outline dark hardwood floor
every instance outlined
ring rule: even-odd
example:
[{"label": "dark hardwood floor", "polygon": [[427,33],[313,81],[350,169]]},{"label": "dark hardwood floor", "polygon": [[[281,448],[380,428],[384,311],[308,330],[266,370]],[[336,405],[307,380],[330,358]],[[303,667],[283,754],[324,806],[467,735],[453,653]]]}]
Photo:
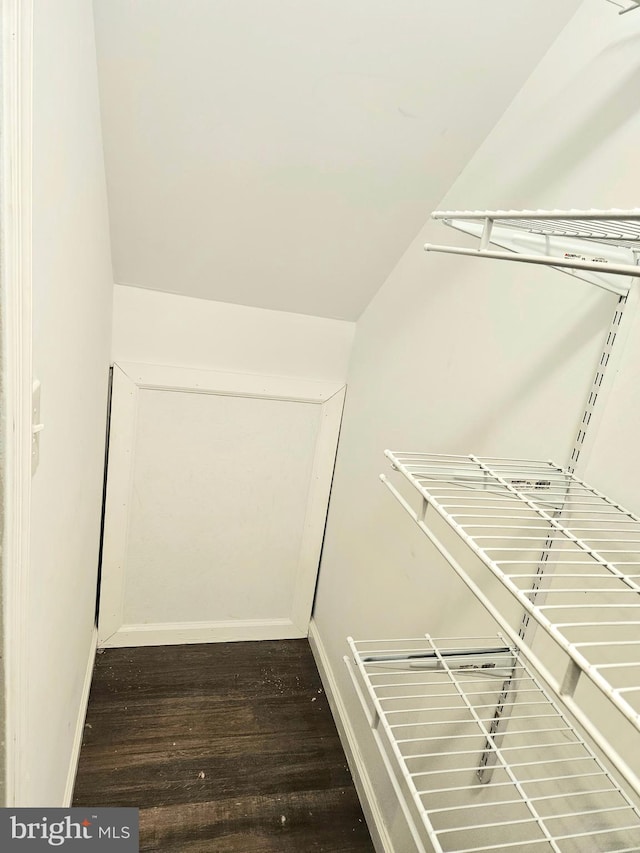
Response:
[{"label": "dark hardwood floor", "polygon": [[140,808],[141,850],[159,853],[372,853],[373,848],[338,737],[307,640],[289,640],[106,650],[97,656],[73,806],[131,806]]}]

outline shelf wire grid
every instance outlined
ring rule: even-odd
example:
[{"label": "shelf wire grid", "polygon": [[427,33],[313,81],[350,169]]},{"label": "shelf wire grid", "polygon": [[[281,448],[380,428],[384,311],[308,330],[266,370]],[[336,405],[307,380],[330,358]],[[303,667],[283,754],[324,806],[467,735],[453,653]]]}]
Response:
[{"label": "shelf wire grid", "polygon": [[[558,853],[620,853],[640,850],[640,812],[530,671],[518,650],[495,638],[426,638],[362,641],[349,640],[352,655],[374,713],[374,725],[383,730],[390,743],[433,848],[438,853],[476,853],[480,851],[512,850],[524,853],[552,850]],[[490,731],[498,695],[506,679],[513,679],[518,688],[511,701],[508,730],[495,737]],[[482,784],[478,761],[486,749],[493,753],[494,765],[490,784]]]},{"label": "shelf wire grid", "polygon": [[549,237],[569,238],[584,240],[636,250],[640,249],[640,208],[631,210],[551,211],[538,210],[524,211],[435,211],[431,216],[448,224],[454,220],[490,220],[496,225]]},{"label": "shelf wire grid", "polygon": [[425,251],[521,262],[546,266],[561,270],[607,291],[623,296],[629,292],[630,284],[628,278],[638,277],[640,270],[640,208],[629,210],[561,210],[434,211],[432,218],[480,240],[476,248],[425,243]]},{"label": "shelf wire grid", "polygon": [[[640,732],[640,518],[552,462],[385,451],[393,467],[403,474],[424,500],[423,517],[431,506],[459,535],[531,617],[567,654],[574,667],[567,671],[565,692],[572,696],[583,673]],[[539,569],[543,556],[546,569],[541,578]],[[398,493],[383,475],[382,479],[399,498]]]}]

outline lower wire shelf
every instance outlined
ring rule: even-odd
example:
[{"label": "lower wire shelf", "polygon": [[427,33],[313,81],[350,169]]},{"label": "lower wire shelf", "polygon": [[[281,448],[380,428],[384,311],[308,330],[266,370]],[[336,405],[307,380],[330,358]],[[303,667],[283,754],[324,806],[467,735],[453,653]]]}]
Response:
[{"label": "lower wire shelf", "polygon": [[628,853],[640,851],[640,811],[527,666],[517,649],[509,647],[502,638],[426,638],[379,641],[348,641],[355,670],[352,675],[371,722],[409,792],[432,847],[438,853],[465,853],[506,850],[530,853],[551,850],[561,853]]}]

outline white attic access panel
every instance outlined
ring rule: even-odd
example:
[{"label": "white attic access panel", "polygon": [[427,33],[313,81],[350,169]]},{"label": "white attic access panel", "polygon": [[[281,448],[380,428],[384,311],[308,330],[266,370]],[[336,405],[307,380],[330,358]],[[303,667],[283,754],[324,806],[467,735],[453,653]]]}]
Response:
[{"label": "white attic access panel", "polygon": [[104,647],[300,637],[307,635],[345,390],[336,382],[321,382],[150,365],[115,364],[98,641]]}]

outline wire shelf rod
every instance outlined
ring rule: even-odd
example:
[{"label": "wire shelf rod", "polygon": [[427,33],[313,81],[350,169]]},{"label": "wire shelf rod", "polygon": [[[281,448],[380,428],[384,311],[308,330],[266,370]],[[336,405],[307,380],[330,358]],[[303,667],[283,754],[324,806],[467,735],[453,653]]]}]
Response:
[{"label": "wire shelf rod", "polygon": [[[497,566],[521,565],[519,566],[537,565],[539,561],[531,560],[504,560],[500,561],[495,561]],[[554,559],[550,561],[552,565],[562,566],[579,565],[587,565],[594,564],[594,561],[569,560],[556,560],[554,556]],[[600,577],[611,580],[622,580],[610,571],[608,574],[601,576],[588,574],[584,575],[593,579]],[[506,576],[512,578],[522,578],[527,576],[526,573],[515,572],[517,573],[506,573]],[[617,561],[617,565],[640,565],[640,561],[633,560],[631,561]],[[631,581],[639,575],[631,575],[625,574],[625,579]],[[580,575],[574,574],[569,574],[568,577],[575,577]],[[631,586],[629,591],[637,593]],[[602,566],[602,564],[596,563],[596,565]]]},{"label": "wire shelf rod", "polygon": [[[495,547],[489,546],[482,549],[486,553],[528,553],[532,550],[538,550],[528,546],[524,547],[518,546],[507,547],[501,546]],[[604,560],[600,555],[598,550],[587,548],[579,548],[580,553],[586,555],[595,561],[601,564],[611,563],[611,560]],[[605,548],[606,554],[628,554],[626,555],[640,554],[640,549],[632,548]],[[570,557],[576,556],[574,551],[559,551],[559,556],[563,556],[566,554]],[[565,561],[569,563],[573,562],[583,564],[589,562],[569,559]],[[569,540],[566,544],[576,547],[576,543]],[[557,539],[554,544],[558,544],[564,540]],[[635,560],[630,562],[636,563],[639,561]]]},{"label": "wire shelf rod", "polygon": [[371,678],[381,678],[388,677],[388,673],[402,673],[406,675],[420,676],[427,674],[429,670],[415,665],[420,662],[419,660],[408,663],[404,665],[402,660],[398,661],[388,660],[389,661],[371,662],[367,665],[375,669],[371,674]]},{"label": "wire shelf rod", "polygon": [[[409,694],[400,694],[392,696],[379,696],[380,702],[406,700],[416,698],[424,698],[424,692],[420,694],[411,693]],[[445,698],[455,694],[450,691],[448,692],[433,692],[429,694],[429,699],[440,698]],[[486,694],[487,690],[487,685],[483,689],[477,690],[467,690],[467,695],[476,695],[481,696]],[[413,690],[418,686],[430,686],[437,682],[418,682],[417,684],[413,683],[410,685]],[[518,694],[537,693],[537,688],[521,688]],[[374,687],[378,692],[382,689],[388,689],[389,685],[380,686],[376,684]],[[466,684],[472,684],[475,688],[476,682],[471,680],[466,682]],[[402,685],[393,685],[396,686],[404,686]]]},{"label": "wire shelf rod", "polygon": [[[575,781],[576,777],[572,775],[545,775],[547,776],[525,780],[521,783],[523,786],[538,785],[542,783],[554,783],[571,781]],[[425,788],[420,790],[419,793],[423,797],[429,794],[442,793],[450,793],[463,791],[478,790],[478,783],[459,786],[453,786],[438,788]],[[580,773],[580,780],[591,779],[598,777],[602,777],[609,778],[605,772],[598,772]],[[515,787],[512,781],[498,782],[491,782],[491,790],[497,787]],[[580,792],[583,794],[590,794],[589,790]]]},{"label": "wire shelf rod", "polygon": [[[524,842],[528,846],[543,844],[549,849],[557,850],[557,847],[549,847],[549,841],[545,838],[539,838],[525,841],[509,842],[501,844],[501,850],[511,849],[515,848],[521,850]],[[485,853],[485,851],[494,851],[496,850],[495,846],[491,846],[457,847],[450,853]]]},{"label": "wire shelf rod", "polygon": [[[424,706],[398,710],[388,709],[387,715],[413,714],[433,709],[425,709]],[[488,708],[495,709],[495,699],[494,701],[481,704],[475,704],[476,709]],[[458,705],[452,706],[438,706],[437,711],[461,710]],[[537,705],[542,705],[546,707],[549,704],[543,701],[537,702],[529,702],[526,704],[530,706]],[[407,724],[392,723],[392,726],[406,725]],[[523,719],[519,715],[516,719]],[[506,704],[516,704],[514,703],[503,703]],[[423,723],[416,723],[417,726]],[[437,722],[443,722],[441,719]],[[493,715],[492,717],[487,719],[493,719]],[[381,699],[380,702],[385,701]],[[414,725],[412,723],[408,725]]]},{"label": "wire shelf rod", "polygon": [[[412,729],[416,730],[423,729],[427,729],[434,726],[440,726],[450,724],[460,724],[466,722],[470,722],[468,718],[459,718],[451,718],[428,721],[415,721],[408,723],[389,723],[389,727],[391,731],[403,729]],[[554,713],[549,714],[529,715],[519,715],[513,719],[521,720],[544,720],[556,718]],[[493,715],[481,718],[482,723],[492,724],[493,719]]]},{"label": "wire shelf rod", "polygon": [[[566,560],[562,561],[553,559],[552,564],[557,567],[586,566],[593,565],[593,571],[586,571],[582,570],[578,571],[571,570],[554,572],[554,577],[561,579],[584,579],[614,581],[619,579],[610,573],[603,573],[598,571],[599,567],[590,561],[580,560]],[[528,577],[535,577],[535,574],[528,574],[525,572],[517,572],[509,576],[516,578],[525,579]],[[632,561],[617,561],[616,565],[624,565],[635,566],[640,565],[640,561],[634,560]],[[640,574],[629,573],[625,576],[631,580],[640,579]],[[507,565],[509,561],[502,561],[501,565]]]},{"label": "wire shelf rod", "polygon": [[[430,814],[443,814],[449,812],[454,812],[459,810],[459,806],[448,806],[450,807],[433,808],[429,810]],[[513,799],[509,800],[492,801],[492,806],[518,805],[521,803],[520,799]],[[471,803],[469,804],[465,804],[465,809],[469,810],[476,809],[486,809],[486,803]],[[531,798],[533,802],[536,798]]]},{"label": "wire shelf rod", "polygon": [[[533,786],[537,786],[544,783],[572,782],[576,780],[576,776],[570,774],[558,775],[547,774],[541,777],[536,777],[529,779],[521,780],[520,785],[524,787]],[[436,789],[427,788],[421,789],[419,793],[423,796],[429,794],[458,791],[463,790],[477,790],[478,784],[469,785]],[[609,778],[605,772],[601,771],[594,771],[592,772],[581,772],[579,776],[579,780],[591,779],[598,777]],[[514,787],[512,782],[491,782],[492,791],[495,787],[504,786]],[[582,793],[590,794],[588,790]]]},{"label": "wire shelf rod", "polygon": [[549,605],[543,604],[537,606],[538,611],[555,610],[589,610],[618,609],[633,609],[640,608],[640,601],[632,604],[626,603],[617,603],[613,604],[608,603],[586,604],[573,603],[567,604],[555,604]]},{"label": "wire shelf rod", "polygon": [[[494,511],[503,507],[485,503],[483,504],[479,503],[469,503],[441,504],[443,509],[463,509],[488,510],[492,511],[490,517],[495,518],[497,522],[502,518],[507,518],[510,516]],[[607,509],[594,510],[584,509],[572,511],[571,515],[577,514],[578,520],[588,521],[590,516],[605,516],[610,515],[617,519],[619,513],[614,509]],[[545,512],[537,503],[535,506],[519,507],[510,506],[506,507],[510,513],[516,509],[523,513],[527,513],[532,510],[539,513]],[[459,515],[456,513],[449,513],[454,519]],[[526,499],[531,500],[525,493],[521,496]],[[549,521],[556,521],[550,517]],[[470,515],[470,513],[465,513],[462,515]],[[557,531],[561,527],[555,527]],[[608,520],[603,517],[602,521]],[[476,511],[475,515],[480,514]],[[596,521],[599,519],[591,519]]]},{"label": "wire shelf rod", "polygon": [[[595,757],[582,756],[574,758],[564,758],[553,759],[531,762],[507,762],[506,759],[500,769],[504,770],[508,767],[512,770],[531,767],[545,767],[556,764],[561,765],[569,764],[579,762],[591,762],[595,761]],[[478,768],[477,763],[467,766],[457,767],[453,769],[448,769],[445,771],[448,775],[459,773],[476,772]],[[415,778],[420,778],[433,775],[440,776],[444,773],[441,768],[435,770],[415,772],[411,775]],[[532,780],[520,780],[516,783],[520,786],[531,782]],[[498,751],[503,751],[494,747],[491,751],[497,754]],[[545,775],[544,780],[548,777]]]},{"label": "wire shelf rod", "polygon": [[[609,794],[617,792],[612,792],[611,788],[601,788],[599,789],[590,789],[587,791],[565,792],[561,794],[557,794],[538,796],[529,796],[532,802],[554,801],[552,800],[564,801],[573,797],[585,797],[600,794]],[[430,809],[430,814],[444,813],[459,810],[459,806],[448,806]],[[518,799],[506,800],[492,801],[492,806],[499,806],[517,804],[521,801]],[[465,809],[486,809],[487,805],[485,802],[465,804]],[[626,805],[621,807],[625,809],[631,808]]]},{"label": "wire shelf rod", "polygon": [[[550,815],[545,817],[546,820],[563,820],[569,818],[573,818],[591,815],[607,814],[615,812],[626,811],[632,811],[631,807],[627,805],[622,805],[603,808],[595,808],[588,810]],[[638,832],[639,829],[636,823],[632,828]]]},{"label": "wire shelf rod", "polygon": [[[405,694],[394,696],[379,696],[380,702],[401,701],[405,701],[416,698],[425,698],[423,693],[421,694]],[[445,698],[455,694],[449,692],[444,693],[430,693],[429,696],[430,701],[435,698]],[[487,686],[482,690],[467,690],[467,695],[479,695],[477,696],[485,695],[487,691]],[[529,688],[518,692],[527,693],[536,693],[537,691],[533,688]],[[422,682],[425,686],[429,686],[429,682]],[[472,683],[475,687],[475,682],[464,682],[467,683]]]},{"label": "wire shelf rod", "polygon": [[[419,451],[399,451],[397,455],[405,457],[432,459],[438,462],[444,459],[453,459],[458,460],[462,463],[469,463],[469,458],[468,454],[455,454],[435,453]],[[529,464],[539,467],[541,463],[539,459],[486,456],[485,458],[497,463],[501,462],[505,462],[511,465],[518,464]],[[560,471],[563,470],[547,459],[547,464]]]},{"label": "wire shelf rod", "polygon": [[[380,668],[381,671],[369,673],[371,680],[388,677],[388,673],[400,673],[406,676],[421,677],[426,671],[415,667],[408,669],[397,666],[386,666],[382,664],[375,664],[376,668]],[[433,681],[413,681],[408,685],[405,677],[402,681],[378,682],[374,685],[377,688],[386,688],[407,685],[412,687],[416,684],[433,684],[437,682]]]},{"label": "wire shelf rod", "polygon": [[[542,747],[566,747],[584,749],[584,743],[581,741],[558,741],[546,743],[537,743],[525,745],[511,746],[500,746],[502,752],[525,750],[533,749],[538,750]],[[435,757],[446,758],[454,756],[472,755],[477,756],[478,750],[476,748],[472,750],[452,750],[444,752],[429,752],[423,753],[418,757],[423,758]],[[410,760],[419,756],[406,756],[405,759]],[[474,764],[472,769],[477,770],[477,764]],[[521,765],[511,764],[511,766],[527,766]],[[422,774],[415,773],[416,777]],[[559,759],[561,763],[564,759]],[[456,770],[461,769],[466,768],[456,768]]]},{"label": "wire shelf rod", "polygon": [[[519,728],[511,733],[514,735],[521,736],[535,734],[554,733],[552,732],[563,731],[574,732],[574,729],[563,719],[563,725],[553,726],[536,726],[533,728]],[[398,744],[408,744],[418,742],[429,742],[443,739],[444,741],[450,738],[446,735],[433,735],[427,736],[422,733],[420,737],[400,738],[396,739]],[[478,733],[470,734],[461,733],[458,738],[476,738]],[[418,753],[405,756],[408,759],[418,757]]]},{"label": "wire shelf rod", "polygon": [[[510,654],[511,650],[507,647],[497,647],[497,648],[485,651],[486,650],[470,649],[462,652],[459,650],[444,650],[441,655],[448,657],[458,657],[465,658],[478,655],[485,657],[489,656]],[[385,660],[400,660],[417,658],[438,660],[438,656],[430,651],[411,654],[395,656],[391,657],[389,653],[378,654],[375,656],[363,658],[363,663],[378,662]]]},{"label": "wire shelf rod", "polygon": [[[521,522],[528,519],[528,515],[500,514],[494,514],[488,518],[492,521],[515,520]],[[456,514],[455,518],[460,519],[472,519],[478,517],[478,513]],[[586,517],[587,513],[582,513],[579,517],[575,519],[578,523],[586,523],[596,521]],[[621,519],[615,519],[615,523],[621,525],[637,525],[636,521]],[[604,520],[600,520],[597,528],[603,532],[609,532],[608,528],[601,526],[603,524],[610,523]],[[495,528],[497,524],[486,524],[481,526]],[[576,541],[577,537],[572,538],[571,534],[568,534],[569,541]],[[594,532],[593,526],[581,529]],[[623,528],[618,532],[629,532]],[[537,509],[538,512],[545,512],[541,509]],[[558,525],[555,529],[559,530],[561,529]]]},{"label": "wire shelf rod", "polygon": [[[414,755],[405,755],[405,761],[421,760],[432,757],[439,758],[449,758],[454,756],[471,755],[477,756],[478,751],[477,747],[471,750],[452,750],[444,752],[440,751],[434,752],[426,752]],[[581,742],[577,742],[557,741],[559,742],[541,743],[533,744],[525,746],[501,747],[502,750],[535,749],[560,746],[585,746]],[[439,736],[440,737],[424,739],[427,742],[445,740],[451,740],[451,737]],[[477,733],[473,737],[476,741],[478,737]],[[473,764],[473,768],[477,770],[477,764]],[[459,738],[456,734],[456,740]],[[471,735],[466,736],[471,738]]]},{"label": "wire shelf rod", "polygon": [[458,218],[481,219],[522,219],[563,220],[580,221],[584,220],[628,221],[640,220],[640,208],[624,209],[614,209],[607,210],[603,209],[579,210],[575,209],[565,210],[489,210],[435,211],[431,214],[433,219]]},{"label": "wire shelf rod", "polygon": [[[430,742],[433,740],[451,740],[450,735],[423,735],[419,737],[403,738],[396,738],[396,743],[402,744]],[[549,726],[545,728],[525,729],[518,729],[514,734],[522,735],[537,734],[545,732],[557,732],[574,731],[570,726]],[[456,735],[456,738],[473,738],[477,739],[478,735],[476,733],[467,735],[464,734]],[[414,758],[420,758],[420,753],[413,755],[405,755],[405,760],[409,761]]]},{"label": "wire shelf rod", "polygon": [[[611,832],[611,829],[596,829],[584,832],[571,834],[556,835],[557,840],[566,840],[580,838],[587,838]],[[622,832],[637,831],[638,829],[637,823],[634,825],[629,825],[620,827],[616,827],[616,832]]]},{"label": "wire shelf rod", "polygon": [[[557,726],[553,727],[545,726],[546,727],[524,728],[515,730],[513,733],[519,736],[540,733],[549,733],[559,731],[573,731],[572,727],[562,726]],[[419,737],[403,738],[396,738],[397,744],[409,744],[419,742],[429,742],[442,738],[447,739],[446,736],[439,736],[421,734]],[[477,733],[466,735],[462,734],[458,737],[478,737]],[[404,759],[409,760],[418,756],[406,755]],[[457,721],[446,721],[445,725],[452,722],[460,723],[464,721],[459,720]],[[546,719],[553,718],[553,715],[548,715],[539,719]]]},{"label": "wire shelf rod", "polygon": [[[436,708],[425,708],[424,706],[419,708],[410,708],[399,710],[387,709],[387,714],[391,715],[396,714],[414,714],[418,712],[430,711],[435,712],[456,710],[460,710],[459,705],[447,705]],[[420,725],[432,725],[427,719],[422,721],[413,723],[390,723],[393,727],[398,728],[402,726]],[[522,720],[542,719],[550,715],[540,714],[537,715],[531,714],[525,715],[518,715],[517,719]],[[495,708],[495,701],[482,704],[476,704],[475,707],[479,709],[488,708]],[[529,702],[528,705],[546,705],[546,702]],[[446,721],[439,719],[435,723],[441,723]],[[446,722],[459,722],[459,720],[450,720]],[[493,719],[493,716],[486,718],[489,720]]]},{"label": "wire shelf rod", "polygon": [[[640,268],[634,264],[628,264],[583,260],[576,258],[568,259],[560,256],[540,255],[533,255],[519,252],[466,248],[455,246],[427,243],[423,245],[426,252],[432,252],[498,260],[508,260],[537,265],[563,269],[582,270],[586,272],[592,272],[622,275],[629,277],[637,277],[640,273]],[[610,285],[597,281],[592,281],[594,285],[619,295],[624,295],[628,293],[629,287]]]},{"label": "wire shelf rod", "polygon": [[[473,530],[484,530],[488,528],[495,529],[496,524],[468,524],[467,527]],[[605,533],[629,533],[628,529],[621,528],[619,531],[614,528],[606,527],[598,532]],[[523,528],[517,524],[501,524],[500,527],[503,530],[522,530]],[[528,524],[524,530],[549,530],[549,528],[536,525]],[[576,527],[571,524],[571,529],[576,531],[594,532],[593,527]],[[620,523],[629,524],[637,524],[637,522],[624,520]]]},{"label": "wire shelf rod", "polygon": [[[464,831],[485,830],[498,827],[502,828],[526,825],[533,825],[539,828],[539,823],[534,817],[526,818],[514,819],[506,821],[495,821],[464,826]],[[462,829],[458,826],[435,830],[435,834],[439,836],[454,833],[460,833]]]},{"label": "wire shelf rod", "polygon": [[[446,786],[446,787],[424,789],[419,792],[421,797],[425,797],[430,794],[457,793],[471,791],[476,791],[482,786],[477,781],[463,785]],[[497,788],[504,788],[515,789],[514,783],[510,780],[501,782],[492,782],[491,786],[492,792]],[[557,781],[552,778],[548,781]],[[517,802],[522,802],[520,797]]]},{"label": "wire shelf rod", "polygon": [[[466,501],[471,501],[471,505],[476,507],[480,500],[486,501],[488,507],[503,506],[506,501],[514,501],[513,496],[503,491],[498,491],[498,487],[477,489],[470,486],[460,486],[455,494],[444,492],[430,488],[430,492],[434,497],[439,499],[443,506],[469,506],[469,504],[450,503],[444,504],[443,500],[459,499],[462,495]],[[522,493],[531,496],[537,495],[537,504],[554,504],[559,504],[559,510],[568,515],[575,514],[582,507],[598,506],[602,503],[596,499],[579,499],[564,492],[556,492],[546,489],[535,490],[521,489]],[[599,509],[600,514],[611,514],[609,510]],[[431,482],[426,478],[415,477],[420,481],[424,480]],[[585,508],[584,512],[591,512]],[[487,501],[493,501],[493,505]],[[540,496],[544,494],[544,499]]]},{"label": "wire shelf rod", "polygon": [[[553,579],[579,579],[602,580],[618,580],[610,574],[604,574],[592,572],[554,572]],[[554,561],[553,562],[554,566],[579,565],[590,565],[587,561]],[[512,578],[524,580],[537,577],[536,573],[515,573],[508,576]],[[627,577],[634,578],[640,578],[640,575],[627,575]],[[633,565],[640,564],[638,561],[631,561],[629,564]],[[503,561],[500,565],[506,565],[509,561]]]},{"label": "wire shelf rod", "polygon": [[[452,507],[485,505],[492,508],[504,506],[511,508],[507,501],[521,500],[526,496],[532,503],[529,509],[538,509],[538,503],[560,503],[567,514],[592,515],[596,512],[602,515],[621,515],[621,510],[613,505],[608,504],[594,496],[583,493],[578,496],[569,495],[565,489],[555,492],[559,497],[555,500],[550,500],[554,493],[548,488],[529,489],[522,486],[522,481],[515,478],[507,479],[501,475],[497,475],[505,482],[497,484],[493,483],[479,484],[484,488],[466,488],[454,496],[458,501],[446,504]],[[415,480],[433,485],[432,478],[418,475],[412,472]],[[582,509],[586,506],[598,506],[598,510]],[[436,498],[435,490],[429,488],[430,493]],[[637,522],[630,512],[628,519]],[[459,502],[463,495],[463,503]]]},{"label": "wire shelf rod", "polygon": [[[535,818],[523,818],[504,821],[494,821],[486,823],[479,823],[471,825],[465,825],[464,831],[469,831],[493,828],[494,827],[507,827],[526,824],[536,824]],[[610,809],[595,810],[577,813],[573,816],[572,813],[546,816],[544,817],[544,821],[563,820],[570,818],[597,814],[615,812],[623,809],[628,811],[630,807],[618,807]],[[610,828],[603,830],[589,831],[585,831],[555,836],[556,840],[565,840],[577,838],[589,837],[600,832],[611,832]],[[459,833],[461,830],[460,826],[436,830],[436,835],[443,835],[453,833]],[[630,826],[616,828],[616,831],[621,831],[638,830],[637,824]]]},{"label": "wire shelf rod", "polygon": [[[547,596],[580,592],[584,595],[589,594],[623,595],[627,596],[631,594],[637,595],[637,592],[630,590],[613,589],[605,587],[599,588],[591,588],[580,590],[576,590],[576,588],[563,588],[549,587],[544,590]],[[572,603],[565,605],[539,605],[539,609],[543,610],[547,608],[560,606],[567,607],[573,607]],[[640,606],[640,602],[633,604],[623,604],[625,605],[612,604],[606,605],[610,607],[626,606],[624,607]],[[539,590],[528,590],[523,594],[530,595],[535,595]],[[582,606],[599,607],[599,604],[575,606]]]},{"label": "wire shelf rod", "polygon": [[[466,637],[459,640],[459,642],[468,642],[468,646],[457,645],[456,648],[464,651],[471,649],[476,650],[478,642],[495,641],[495,635],[481,635],[477,636]],[[369,640],[358,640],[358,645],[374,645],[377,647],[382,643],[386,646],[399,641],[395,638],[387,638],[377,639]],[[415,642],[424,645],[424,635],[414,637],[402,638],[402,643],[408,643]],[[433,642],[445,642],[450,638],[440,638],[434,637]]]},{"label": "wire shelf rod", "polygon": [[629,627],[636,626],[640,626],[640,621],[602,621],[581,622],[572,622],[556,623],[558,628],[573,628],[596,627],[600,628],[605,627],[611,627],[624,626]]},{"label": "wire shelf rod", "polygon": [[[463,716],[453,717],[441,718],[408,722],[389,723],[391,729],[427,729],[437,726],[453,724],[461,724],[465,722],[469,722],[469,719]],[[550,712],[546,714],[518,714],[513,716],[514,722],[533,721],[544,721],[556,718],[556,714]],[[493,720],[493,715],[489,716],[482,716],[478,715],[482,722],[490,724]],[[430,740],[432,736],[422,733],[419,740]],[[424,708],[412,709],[416,712],[425,712]],[[524,730],[516,729],[513,734],[521,734]],[[387,716],[391,716],[395,711],[386,711]],[[461,714],[463,709],[456,708]],[[492,706],[495,708],[495,701]],[[532,731],[535,729],[530,729],[527,731]]]},{"label": "wire shelf rod", "polygon": [[[544,700],[534,701],[530,699],[525,702],[513,702],[514,705],[520,707],[524,704],[529,709],[536,705],[542,705],[547,708],[549,703]],[[490,685],[486,685],[484,691],[466,691],[467,695],[483,695],[490,691],[497,690],[495,682]],[[399,710],[389,709],[386,713],[393,714],[407,713],[425,710],[419,706],[411,708]],[[459,709],[459,705],[439,705],[436,710],[439,712],[449,710]],[[490,708],[495,706],[495,701],[486,701],[488,702],[474,704],[476,708]],[[378,696],[381,703],[387,701],[397,701],[395,698],[391,699]],[[444,698],[449,697],[455,698],[456,693],[441,694]],[[475,681],[460,681],[467,686],[470,684],[475,686]],[[501,674],[500,678],[505,678]],[[428,698],[431,699],[431,693]],[[507,704],[513,704],[509,701]]]}]

